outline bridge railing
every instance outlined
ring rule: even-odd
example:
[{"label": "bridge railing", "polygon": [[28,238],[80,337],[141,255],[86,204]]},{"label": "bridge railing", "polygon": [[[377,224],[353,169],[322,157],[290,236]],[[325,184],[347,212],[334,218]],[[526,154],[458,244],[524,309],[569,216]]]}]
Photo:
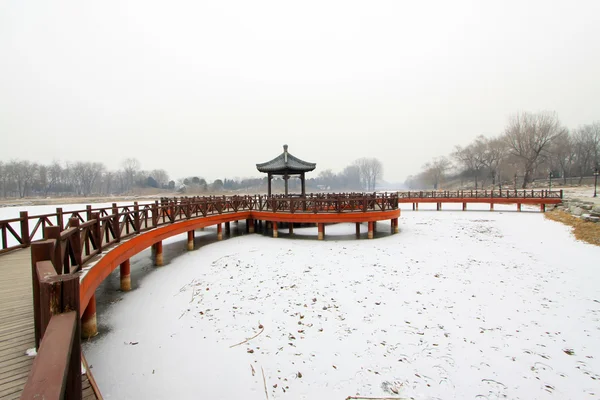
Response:
[{"label": "bridge railing", "polygon": [[61,273],[61,265],[54,264],[54,255],[65,237],[73,237],[73,229],[69,228],[63,238],[40,241],[32,244],[32,269],[35,341],[37,353],[21,396],[22,399],[82,399],[81,364],[81,338],[79,274]]},{"label": "bridge railing", "polygon": [[398,196],[395,192],[391,194],[359,193],[328,193],[326,194],[310,194],[305,197],[248,195],[238,196],[206,196],[171,198],[163,198],[150,203],[138,203],[119,205],[115,203],[108,207],[96,207],[91,206],[66,212],[61,208],[57,208],[55,213],[29,216],[27,211],[21,212],[19,217],[0,221],[0,254],[17,249],[27,247],[34,241],[46,238],[61,239],[61,254],[55,254],[55,264],[61,263],[63,272],[74,272],[106,247],[138,233],[180,220],[248,210],[264,211],[268,212],[315,213],[368,212],[398,209]]},{"label": "bridge railing", "polygon": [[499,198],[510,199],[563,199],[563,190],[558,190],[554,191],[548,190],[458,190],[456,191],[416,191],[398,192],[399,198],[406,199],[429,199],[433,198],[442,199],[472,198],[477,199]]}]

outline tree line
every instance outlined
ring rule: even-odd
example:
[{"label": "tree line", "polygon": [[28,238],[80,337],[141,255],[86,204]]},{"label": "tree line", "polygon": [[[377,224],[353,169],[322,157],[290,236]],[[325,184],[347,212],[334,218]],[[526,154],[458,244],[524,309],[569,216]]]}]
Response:
[{"label": "tree line", "polygon": [[123,161],[119,170],[115,171],[108,170],[103,163],[82,161],[61,163],[57,160],[48,165],[24,160],[0,161],[0,194],[3,198],[35,196],[88,196],[92,194],[107,195],[126,193],[136,187],[174,188],[175,182],[169,180],[169,175],[165,170],[159,169],[148,171],[141,170],[139,161],[132,157]]},{"label": "tree line", "polygon": [[555,112],[523,112],[511,116],[502,134],[489,138],[481,135],[465,147],[456,146],[449,156],[437,157],[426,163],[418,174],[407,178],[406,184],[410,189],[427,188],[439,189],[441,184],[451,182],[462,187],[483,188],[490,185],[494,188],[505,186],[526,188],[536,179],[560,178],[566,184],[568,178],[578,178],[579,185],[585,176],[591,175],[600,165],[600,120],[571,130],[561,124]]},{"label": "tree line", "polygon": [[[0,161],[0,196],[4,198],[22,198],[32,196],[52,197],[103,195],[115,195],[131,193],[135,188],[150,188],[161,189],[183,193],[195,193],[229,191],[263,192],[267,186],[267,178],[217,179],[210,183],[200,176],[191,176],[172,181],[165,169],[143,170],[138,159],[129,158],[122,161],[121,168],[115,171],[108,170],[103,163],[82,161],[61,163],[57,160],[48,165],[24,160]],[[360,158],[337,175],[330,170],[322,171],[317,178],[307,179],[307,189],[315,191],[323,189],[332,190],[374,190],[376,183],[382,178],[383,168],[381,162],[374,158]],[[299,189],[300,183],[290,179],[290,189]],[[274,188],[283,187],[283,183],[275,179]]]}]

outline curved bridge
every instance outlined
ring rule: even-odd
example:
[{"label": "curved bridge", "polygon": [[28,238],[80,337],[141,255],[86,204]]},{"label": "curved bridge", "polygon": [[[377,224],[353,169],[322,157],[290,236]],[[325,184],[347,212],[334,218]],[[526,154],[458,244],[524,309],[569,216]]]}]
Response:
[{"label": "curved bridge", "polygon": [[[294,224],[317,224],[318,238],[324,239],[326,223],[355,222],[360,233],[360,223],[368,223],[368,237],[372,239],[376,221],[390,220],[392,233],[398,232],[399,203],[412,203],[415,211],[420,203],[436,203],[439,211],[443,203],[462,203],[465,211],[468,203],[489,203],[492,211],[494,204],[516,204],[519,212],[522,204],[538,204],[542,213],[547,205],[562,202],[562,191],[508,191],[401,192],[390,194],[326,194],[303,197],[261,196],[203,197],[171,199],[162,199],[153,203],[95,208],[91,207],[66,213],[58,207],[56,213],[34,216],[21,212],[20,217],[0,222],[0,254],[11,252],[0,259],[2,274],[10,278],[13,286],[4,292],[10,297],[0,303],[0,316],[7,325],[0,326],[0,354],[8,359],[0,364],[0,398],[44,396],[48,398],[61,398],[64,392],[75,398],[99,398],[92,376],[84,373],[82,382],[79,361],[81,355],[80,338],[96,334],[95,298],[94,291],[119,265],[122,291],[131,288],[129,258],[152,246],[156,266],[163,264],[162,240],[187,232],[188,249],[194,249],[194,230],[216,225],[218,240],[223,237],[223,226],[229,231],[231,222],[245,220],[247,232],[254,232],[256,225],[267,224],[275,238],[282,223],[293,233]],[[38,347],[38,354],[34,360],[22,353],[30,347]],[[31,246],[31,251],[13,251]],[[30,300],[33,286],[33,308]]]},{"label": "curved bridge", "polygon": [[[84,374],[82,379],[78,361],[81,357],[80,337],[89,337],[96,334],[95,289],[120,265],[122,291],[131,289],[129,258],[147,248],[152,246],[156,266],[163,265],[162,240],[187,232],[189,250],[193,249],[195,230],[216,224],[218,240],[223,238],[223,225],[228,233],[232,221],[245,220],[247,232],[253,232],[256,225],[267,225],[277,238],[279,226],[284,223],[291,233],[295,224],[316,224],[318,228],[318,239],[324,239],[326,223],[353,222],[357,224],[357,233],[361,223],[368,223],[368,237],[372,239],[376,221],[390,220],[392,233],[397,232],[399,212],[397,195],[341,194],[329,194],[301,198],[254,196],[208,197],[162,199],[153,203],[97,208],[89,207],[64,214],[60,208],[53,214],[29,216],[24,211],[18,219],[0,221],[3,241],[0,252],[7,252],[30,246],[32,251],[21,250],[7,254],[3,259],[10,259],[15,255],[19,255],[19,271],[23,276],[19,291],[22,295],[19,307],[31,308],[31,292],[25,288],[33,282],[33,313],[20,311],[18,322],[5,329],[0,329],[0,341],[4,333],[32,331],[32,338],[23,339],[19,348],[10,350],[10,359],[6,366],[9,371],[7,397],[17,397],[23,387],[22,398],[41,396],[48,399],[61,398],[63,393],[69,393],[76,398],[99,398],[99,392],[90,373]],[[24,354],[25,349],[38,347],[38,354],[34,360]],[[11,235],[12,243],[7,240],[7,232]],[[17,367],[21,372],[14,376]]]}]

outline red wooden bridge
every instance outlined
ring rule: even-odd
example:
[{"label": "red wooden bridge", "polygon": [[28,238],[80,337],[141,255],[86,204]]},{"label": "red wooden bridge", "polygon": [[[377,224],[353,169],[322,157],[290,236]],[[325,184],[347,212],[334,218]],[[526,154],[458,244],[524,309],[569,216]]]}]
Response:
[{"label": "red wooden bridge", "polygon": [[[310,195],[305,197],[275,196],[235,196],[164,199],[150,203],[96,208],[88,206],[80,210],[65,212],[59,207],[53,214],[31,216],[21,211],[19,218],[0,221],[1,244],[0,251],[0,392],[0,398],[36,398],[57,399],[66,394],[68,398],[102,398],[88,370],[82,375],[80,362],[82,358],[80,340],[97,334],[95,290],[116,268],[120,267],[121,289],[126,291],[131,288],[129,258],[145,249],[152,247],[156,266],[163,265],[162,239],[187,232],[187,248],[193,251],[195,230],[216,224],[218,240],[223,238],[223,225],[228,234],[231,221],[244,221],[247,232],[254,232],[257,223],[267,222],[275,238],[283,222],[291,234],[295,223],[309,223],[318,225],[318,239],[325,238],[325,223],[355,222],[359,238],[361,223],[368,223],[368,238],[372,238],[376,222],[390,220],[391,233],[398,232],[399,203],[413,203],[413,209],[418,209],[418,203],[437,203],[440,211],[442,203],[468,203],[509,204],[538,204],[543,212],[546,204],[561,203],[562,191],[465,191],[461,192],[405,192],[379,195],[358,193]],[[39,349],[36,358],[25,355],[26,351],[33,348]]]}]

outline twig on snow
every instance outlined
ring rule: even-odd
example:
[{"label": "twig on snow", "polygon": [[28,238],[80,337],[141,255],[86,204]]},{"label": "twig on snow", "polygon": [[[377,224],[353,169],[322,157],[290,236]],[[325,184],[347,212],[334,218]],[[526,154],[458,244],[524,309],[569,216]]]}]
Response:
[{"label": "twig on snow", "polygon": [[371,397],[349,396],[344,400],[402,400],[401,398],[395,397]]},{"label": "twig on snow", "polygon": [[482,379],[482,382],[493,382],[503,386],[506,390],[507,388],[507,386],[502,383],[495,380],[489,379]]},{"label": "twig on snow", "polygon": [[267,389],[265,376],[264,374],[264,370],[262,366],[261,367],[261,368],[263,380],[264,387],[266,398],[268,400],[268,393]]},{"label": "twig on snow", "polygon": [[232,348],[248,342],[249,341],[255,338],[260,335],[260,334],[264,332],[264,327],[262,327],[260,331],[255,335],[241,342],[230,346],[230,348]]}]

